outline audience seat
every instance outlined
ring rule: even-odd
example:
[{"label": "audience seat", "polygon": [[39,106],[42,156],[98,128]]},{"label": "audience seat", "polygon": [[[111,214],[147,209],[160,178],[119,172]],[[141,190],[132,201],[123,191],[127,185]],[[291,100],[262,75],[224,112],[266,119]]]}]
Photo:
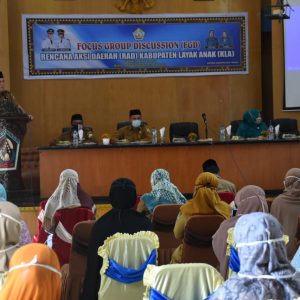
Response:
[{"label": "audience seat", "polygon": [[43,228],[42,223],[44,211],[47,200],[42,200],[39,205],[39,213],[37,219],[37,231],[33,237],[32,240],[33,243],[45,243],[48,237],[48,235]]},{"label": "audience seat", "polygon": [[[103,245],[98,248],[98,253],[103,259],[103,264],[100,271],[101,281],[99,293],[99,299],[104,300],[122,299],[123,300],[138,300],[142,299],[144,290],[142,278],[144,270],[141,266],[146,263],[151,253],[156,253],[159,246],[159,241],[157,236],[155,233],[148,231],[141,231],[134,234],[125,234],[117,233],[106,239]],[[108,274],[115,273],[109,269],[110,264],[109,260],[114,260],[117,264],[126,269],[137,270],[141,268],[139,276],[136,276],[137,281],[130,283],[123,283],[121,279],[124,276],[118,276],[119,280],[110,278]],[[117,275],[124,274],[121,271]]]},{"label": "audience seat", "polygon": [[285,134],[294,134],[298,135],[299,133],[298,128],[297,119],[285,118],[280,118],[272,120],[272,124],[274,127],[279,124],[280,126],[280,130],[279,128],[280,135]]},{"label": "audience seat", "polygon": [[230,124],[231,126],[231,136],[235,136],[237,132],[239,126],[242,121],[243,120],[233,120],[233,122],[232,120]]},{"label": "audience seat", "polygon": [[163,204],[155,207],[152,217],[152,223],[154,231],[158,236],[159,240],[160,246],[158,250],[158,265],[168,264],[170,262],[172,254],[175,248],[177,248],[181,243],[181,241],[176,239],[173,232],[174,227],[178,214],[180,210],[181,204]]},{"label": "audience seat", "polygon": [[235,193],[231,192],[218,192],[218,194],[221,200],[229,204],[233,201],[234,201],[235,195]]},{"label": "audience seat", "polygon": [[187,140],[189,134],[193,132],[194,133],[195,133],[199,136],[198,124],[195,122],[179,122],[177,123],[172,123],[171,122],[169,130],[170,140],[171,143],[173,140],[173,138],[184,138]]},{"label": "audience seat", "polygon": [[54,218],[56,225],[55,231],[53,235],[52,244],[53,249],[56,253],[59,259],[61,266],[69,262],[70,250],[71,250],[72,234],[74,227],[76,224],[82,221],[93,220],[94,218],[94,214],[91,209],[86,208],[82,207],[77,207],[75,208],[67,208],[56,211]]},{"label": "audience seat", "polygon": [[224,220],[223,216],[217,215],[194,215],[189,218],[185,227],[183,243],[182,254],[182,263],[193,263],[197,262],[206,263],[218,268],[218,261],[213,251],[212,246],[212,237],[218,229],[220,225]]},{"label": "audience seat", "polygon": [[[164,299],[166,298],[176,300],[183,300],[206,299],[218,288],[222,285],[223,279],[220,273],[210,265],[202,263],[195,263],[191,264],[176,264],[161,266],[148,265],[148,266],[144,274],[144,284],[146,287],[146,291],[143,300],[152,299]],[[166,297],[155,297],[155,290]]]},{"label": "audience seat", "polygon": [[69,264],[64,264],[61,270],[62,272],[62,289],[61,300],[79,300],[83,284],[86,269],[86,265],[88,252],[88,245],[91,232],[93,226],[96,221],[84,221],[75,225],[73,232],[72,241],[71,251],[70,255]]}]

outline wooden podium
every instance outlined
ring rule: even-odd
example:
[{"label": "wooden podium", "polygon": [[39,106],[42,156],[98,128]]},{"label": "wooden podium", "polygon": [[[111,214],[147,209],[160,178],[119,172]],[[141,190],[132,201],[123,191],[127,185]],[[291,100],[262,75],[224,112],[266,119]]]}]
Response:
[{"label": "wooden podium", "polygon": [[26,133],[27,124],[30,120],[26,114],[17,112],[15,113],[9,112],[4,114],[0,114],[0,182],[5,186],[8,196],[8,200],[15,200],[12,202],[18,202],[17,198],[24,196],[24,193],[26,193],[22,178],[21,163],[21,144],[24,137]]}]

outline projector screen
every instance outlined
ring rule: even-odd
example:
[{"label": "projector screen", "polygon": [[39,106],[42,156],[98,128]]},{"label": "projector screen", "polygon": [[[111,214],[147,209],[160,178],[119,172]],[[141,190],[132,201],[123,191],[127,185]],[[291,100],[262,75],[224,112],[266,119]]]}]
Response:
[{"label": "projector screen", "polygon": [[289,0],[289,3],[294,11],[291,12],[291,18],[284,21],[284,38],[285,60],[285,93],[284,110],[300,110],[300,56],[299,52],[300,40],[300,0]]}]

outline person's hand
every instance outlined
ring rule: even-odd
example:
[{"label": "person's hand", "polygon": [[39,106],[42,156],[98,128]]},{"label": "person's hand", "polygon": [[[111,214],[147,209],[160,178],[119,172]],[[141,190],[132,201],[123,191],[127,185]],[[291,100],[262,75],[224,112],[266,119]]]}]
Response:
[{"label": "person's hand", "polygon": [[29,114],[28,117],[31,122],[34,118],[33,115]]}]

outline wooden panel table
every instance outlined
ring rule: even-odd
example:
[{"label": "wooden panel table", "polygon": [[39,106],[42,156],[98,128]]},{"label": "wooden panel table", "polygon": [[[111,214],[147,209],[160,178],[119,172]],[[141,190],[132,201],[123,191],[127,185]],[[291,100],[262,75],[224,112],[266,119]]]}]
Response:
[{"label": "wooden panel table", "polygon": [[295,140],[291,141],[258,141],[230,142],[207,144],[198,143],[194,144],[135,145],[83,146],[78,148],[46,147],[39,148],[41,197],[45,198],[50,196],[58,184],[60,172],[67,168],[75,169],[79,173],[81,186],[92,196],[108,196],[110,185],[113,180],[120,177],[129,177],[136,183],[138,194],[150,191],[150,174],[157,168],[164,168],[170,172],[172,181],[176,184],[183,193],[192,193],[194,182],[197,176],[202,170],[202,163],[209,158],[217,160],[223,177],[235,183],[238,188],[248,184],[258,185],[267,190],[282,189],[284,176],[288,169],[295,167],[300,167],[300,142]]}]

